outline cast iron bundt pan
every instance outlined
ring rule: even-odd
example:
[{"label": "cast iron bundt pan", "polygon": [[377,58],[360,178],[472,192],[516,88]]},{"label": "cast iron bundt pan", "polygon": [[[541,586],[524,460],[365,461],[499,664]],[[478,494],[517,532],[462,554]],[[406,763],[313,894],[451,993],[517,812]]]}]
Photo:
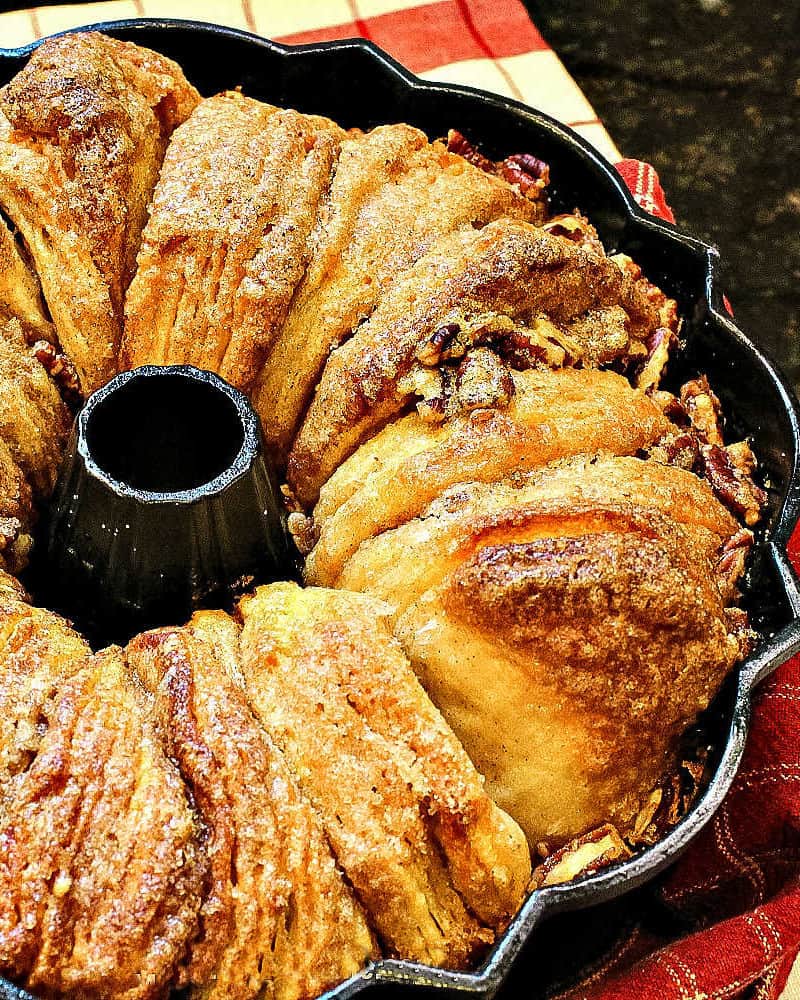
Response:
[{"label": "cast iron bundt pan", "polygon": [[[630,254],[650,279],[679,302],[685,345],[668,370],[670,385],[705,371],[722,401],[731,439],[747,436],[757,457],[770,501],[746,580],[745,604],[762,637],[754,653],[734,672],[706,716],[715,751],[713,776],[691,810],[661,841],[627,861],[570,883],[535,890],[479,970],[472,973],[449,972],[391,959],[375,963],[330,992],[327,997],[346,998],[370,988],[392,994],[429,992],[435,987],[492,997],[501,987],[528,939],[532,944],[516,973],[530,988],[536,981],[536,925],[557,912],[592,907],[643,885],[671,864],[707,823],[729,789],[742,758],[750,714],[751,695],[758,682],[800,648],[800,586],[787,558],[786,546],[800,514],[800,408],[790,387],[769,359],[735,326],[724,310],[716,249],[685,235],[640,210],[615,170],[576,134],[545,115],[516,102],[468,88],[424,82],[414,77],[372,44],[358,40],[288,48],[242,32],[211,25],[169,20],[135,20],[100,24],[91,27],[159,51],[180,62],[190,80],[206,95],[240,84],[248,96],[330,117],[346,126],[368,127],[387,122],[408,122],[435,138],[456,127],[492,157],[530,151],[551,166],[550,197],[554,211],[582,210],[595,225],[607,249]],[[14,50],[0,49],[0,85],[21,69],[33,46]],[[0,1000],[28,995],[0,980]]]}]

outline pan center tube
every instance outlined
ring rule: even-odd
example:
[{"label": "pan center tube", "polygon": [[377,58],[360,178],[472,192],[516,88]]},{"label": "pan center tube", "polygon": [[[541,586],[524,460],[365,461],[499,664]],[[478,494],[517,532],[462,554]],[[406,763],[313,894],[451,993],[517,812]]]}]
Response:
[{"label": "pan center tube", "polygon": [[285,511],[272,469],[266,460],[259,422],[246,397],[213,373],[186,366],[148,366],[118,375],[91,397],[78,415],[50,509],[46,534],[47,604],[74,620],[95,643],[121,642],[144,628],[184,622],[197,607],[228,605],[238,593],[253,583],[297,578],[296,556],[286,529]]}]

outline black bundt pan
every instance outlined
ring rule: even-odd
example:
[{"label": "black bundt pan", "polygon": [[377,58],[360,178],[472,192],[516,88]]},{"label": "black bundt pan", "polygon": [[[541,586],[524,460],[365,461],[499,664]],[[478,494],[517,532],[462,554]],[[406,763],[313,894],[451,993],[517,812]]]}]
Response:
[{"label": "black bundt pan", "polygon": [[[770,501],[765,527],[760,533],[746,588],[746,604],[763,637],[755,653],[735,671],[707,716],[717,749],[715,774],[692,810],[662,841],[628,861],[572,883],[534,891],[479,970],[473,973],[448,972],[401,961],[379,961],[326,995],[338,999],[376,988],[395,995],[439,988],[491,997],[499,990],[523,946],[533,936],[543,917],[604,902],[644,884],[670,865],[709,820],[729,789],[742,758],[750,714],[751,693],[760,680],[800,649],[800,587],[786,555],[786,545],[800,513],[800,410],[792,389],[770,360],[735,326],[723,308],[718,251],[641,211],[613,167],[575,133],[543,114],[511,100],[472,89],[420,81],[369,42],[357,40],[288,48],[236,30],[184,21],[132,20],[92,26],[113,35],[157,50],[180,62],[190,80],[206,95],[241,84],[248,96],[328,116],[345,125],[366,127],[389,122],[409,122],[435,138],[456,127],[493,156],[529,151],[551,164],[551,201],[555,211],[581,208],[595,224],[607,249],[627,252],[643,267],[645,274],[679,302],[686,346],[669,370],[670,383],[705,371],[722,400],[731,439],[746,435],[757,453]],[[0,83],[6,82],[23,66],[32,46],[0,52]],[[0,998],[27,996],[9,984],[0,988]],[[537,981],[532,962],[529,975],[521,970],[523,981]]]}]

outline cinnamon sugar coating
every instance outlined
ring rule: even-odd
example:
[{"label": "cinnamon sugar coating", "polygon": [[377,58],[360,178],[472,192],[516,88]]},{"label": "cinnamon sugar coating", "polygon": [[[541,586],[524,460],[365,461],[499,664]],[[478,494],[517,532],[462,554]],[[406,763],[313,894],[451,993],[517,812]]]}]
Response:
[{"label": "cinnamon sugar coating", "polygon": [[243,600],[242,671],[253,707],[287,758],[320,817],[338,861],[365,906],[389,955],[455,968],[472,963],[520,905],[530,874],[530,859],[522,832],[488,797],[468,757],[419,684],[401,650],[382,622],[388,609],[363,596],[315,588],[302,590],[294,584],[274,584]]},{"label": "cinnamon sugar coating", "polygon": [[611,372],[566,369],[513,373],[514,393],[507,406],[488,407],[451,418],[440,426],[428,423],[415,413],[402,418],[374,436],[337,469],[323,489],[313,515],[313,528],[318,540],[305,565],[309,582],[335,586],[342,566],[364,540],[416,516],[441,493],[457,483],[475,480],[490,482],[576,454],[634,454],[663,436],[670,424],[646,395],[632,390],[624,378]]},{"label": "cinnamon sugar coating", "polygon": [[172,128],[186,117],[200,97],[175,63],[151,51],[93,32],[50,38],[35,50],[24,69],[0,91],[0,207],[19,230],[34,264],[61,343],[76,364],[85,393],[97,388],[117,371],[124,293],[132,276],[146,209]]},{"label": "cinnamon sugar coating", "polygon": [[352,134],[342,142],[333,179],[310,239],[312,250],[309,266],[295,294],[291,309],[257,380],[252,400],[264,427],[268,445],[279,459],[284,460],[304,409],[330,352],[368,318],[394,279],[428,251],[439,237],[454,231],[478,229],[494,219],[507,215],[533,222],[542,216],[542,203],[530,201],[511,185],[478,169],[437,142],[429,143],[423,133],[408,125],[384,125],[364,134]]},{"label": "cinnamon sugar coating", "polygon": [[668,768],[678,735],[708,703],[729,669],[743,653],[738,630],[726,612],[733,595],[723,562],[726,544],[741,529],[703,482],[687,471],[635,458],[579,458],[507,481],[458,485],[442,495],[420,517],[365,541],[345,565],[336,586],[373,594],[393,607],[393,626],[422,681],[487,780],[489,792],[524,828],[531,842],[561,843],[608,820],[624,828],[635,816],[639,802]]},{"label": "cinnamon sugar coating", "polygon": [[[624,254],[607,254],[595,228],[578,212],[547,218],[548,167],[529,150],[494,163],[459,132],[443,144],[402,123],[360,131],[228,91],[203,101],[175,64],[155,53],[90,32],[45,41],[0,95],[0,973],[46,997],[161,998],[178,988],[190,997],[310,1000],[381,956],[473,969],[522,904],[531,874],[528,842],[552,860],[539,876],[559,880],[630,855],[643,812],[652,844],[662,832],[646,809],[674,779],[678,741],[754,640],[737,591],[766,499],[748,442],[728,443],[720,401],[703,375],[672,395],[659,385],[681,340],[677,305]],[[59,616],[31,606],[12,576],[24,569],[38,513],[51,492],[75,403],[124,366],[187,363],[215,371],[251,395],[291,504],[307,582],[335,587],[261,586],[232,614],[206,611],[98,654]]]},{"label": "cinnamon sugar coating", "polygon": [[238,388],[247,388],[262,366],[266,353],[286,317],[291,297],[309,262],[311,231],[316,221],[321,199],[326,195],[344,131],[329,120],[278,108],[230,91],[202,102],[172,137],[156,189],[139,256],[136,277],[127,295],[123,367],[134,367],[140,364],[190,364],[215,371]]},{"label": "cinnamon sugar coating", "polygon": [[92,656],[87,646],[56,615],[26,607],[20,594],[8,587],[0,604],[0,701],[3,723],[0,777],[0,842],[4,847],[0,873],[0,968],[33,991],[94,997],[150,998],[163,995],[196,927],[204,870],[197,820],[176,769],[166,757],[148,717],[141,690],[131,682],[119,649]]},{"label": "cinnamon sugar coating", "polygon": [[503,218],[477,231],[460,231],[443,237],[387,290],[371,317],[328,359],[313,400],[289,455],[289,482],[301,502],[312,504],[329,476],[355,448],[411,404],[443,394],[441,380],[462,378],[464,360],[478,345],[487,345],[510,369],[580,365],[595,368],[615,362],[629,364],[647,356],[646,339],[655,331],[653,316],[647,323],[622,292],[627,280],[615,261],[606,257],[599,245],[579,244],[518,221]]},{"label": "cinnamon sugar coating", "polygon": [[240,684],[239,627],[223,612],[197,613],[186,627],[166,628],[138,636],[127,646],[127,659],[154,699],[155,714],[166,749],[192,792],[204,825],[210,877],[200,912],[201,937],[192,947],[180,980],[201,990],[205,997],[253,998],[264,995],[290,1000],[316,996],[359,970],[377,952],[365,915],[337,868],[320,823],[279,750],[253,715]]}]

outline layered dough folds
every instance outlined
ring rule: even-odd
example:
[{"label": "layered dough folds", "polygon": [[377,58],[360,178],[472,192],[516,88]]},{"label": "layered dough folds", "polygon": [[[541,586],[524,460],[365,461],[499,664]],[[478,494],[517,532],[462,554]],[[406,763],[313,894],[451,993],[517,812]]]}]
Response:
[{"label": "layered dough folds", "polygon": [[311,251],[310,238],[321,200],[326,196],[344,132],[332,121],[270,106],[232,92],[204,101],[173,137],[165,158],[139,254],[137,273],[126,300],[126,334],[122,364],[129,368],[142,364],[191,364],[216,371],[237,387],[247,389],[262,366],[267,351],[286,318],[290,300],[307,267]]},{"label": "layered dough folds", "polygon": [[494,799],[519,821],[532,841],[556,846],[609,820],[627,831],[647,793],[671,766],[678,736],[707,704],[742,651],[735,621],[725,612],[732,590],[723,556],[739,525],[717,503],[708,487],[686,471],[633,458],[578,459],[510,481],[454,487],[416,517],[365,542],[345,564],[336,586],[374,594],[392,606],[394,628],[433,699],[441,708],[482,774]]},{"label": "layered dough folds", "polygon": [[18,228],[33,262],[60,341],[77,368],[84,392],[95,390],[116,372],[121,333],[124,293],[131,278],[149,200],[171,132],[190,113],[200,97],[174,62],[148,50],[92,32],[49,39],[35,50],[25,68],[0,91],[0,209]]},{"label": "layered dough folds", "polygon": [[222,612],[199,612],[188,625],[143,633],[128,645],[94,654],[59,616],[29,606],[14,579],[0,573],[0,842],[5,846],[0,876],[0,971],[32,989],[92,997],[160,998],[170,988],[187,988],[196,996],[298,1000],[322,993],[382,954],[459,968],[479,959],[522,902],[532,870],[521,828],[490,800],[469,758],[422,688],[385,623],[387,608],[370,597],[280,584],[259,589],[241,605],[241,623]]}]

